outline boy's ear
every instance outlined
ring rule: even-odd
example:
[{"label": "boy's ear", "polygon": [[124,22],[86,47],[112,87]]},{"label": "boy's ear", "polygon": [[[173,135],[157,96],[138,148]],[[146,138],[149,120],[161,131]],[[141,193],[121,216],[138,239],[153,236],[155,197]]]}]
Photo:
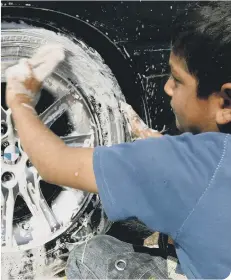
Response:
[{"label": "boy's ear", "polygon": [[225,83],[221,88],[222,105],[220,109],[217,112],[216,116],[216,120],[217,124],[222,125],[226,124],[230,122],[231,122],[231,83]]},{"label": "boy's ear", "polygon": [[226,95],[226,99],[227,98],[231,99],[231,82],[229,83],[225,83],[221,88],[221,92],[225,94],[223,95]]}]

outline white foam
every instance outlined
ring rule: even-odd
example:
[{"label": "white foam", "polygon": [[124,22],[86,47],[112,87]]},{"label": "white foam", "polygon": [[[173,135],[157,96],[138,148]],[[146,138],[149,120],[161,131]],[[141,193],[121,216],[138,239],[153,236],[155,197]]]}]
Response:
[{"label": "white foam", "polygon": [[60,62],[64,60],[65,56],[64,50],[61,44],[49,44],[39,48],[36,53],[32,56],[32,58],[28,60],[30,64],[33,68],[33,72],[37,80],[42,82],[47,77],[53,72]]}]

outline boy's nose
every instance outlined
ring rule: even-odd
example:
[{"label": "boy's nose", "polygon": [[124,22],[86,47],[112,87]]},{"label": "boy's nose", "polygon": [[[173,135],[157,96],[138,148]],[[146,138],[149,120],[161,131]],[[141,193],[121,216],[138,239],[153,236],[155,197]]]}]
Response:
[{"label": "boy's nose", "polygon": [[171,84],[171,79],[169,78],[165,84],[164,89],[165,93],[169,96],[172,97],[173,95],[173,90]]}]

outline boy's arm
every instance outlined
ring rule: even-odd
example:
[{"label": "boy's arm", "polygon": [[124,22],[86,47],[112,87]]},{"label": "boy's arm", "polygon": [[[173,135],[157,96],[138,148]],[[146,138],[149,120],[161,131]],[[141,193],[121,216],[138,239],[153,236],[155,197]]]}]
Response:
[{"label": "boy's arm", "polygon": [[[94,149],[90,148],[74,148],[66,146],[65,143],[41,122],[29,99],[24,95],[17,94],[10,106],[16,127],[24,150],[39,173],[44,180],[53,184],[61,185],[96,193],[97,191],[97,187],[93,167],[93,153]],[[131,125],[132,133],[137,137],[143,138],[152,137],[159,137],[163,135],[143,125],[142,121],[136,113],[132,109],[130,105],[125,109],[123,106],[123,112]]]},{"label": "boy's arm", "polygon": [[[25,96],[21,95],[17,95],[11,105],[12,114],[23,148],[43,179],[54,184],[67,186],[91,192],[97,192],[97,188],[93,168],[93,148],[74,148],[66,146],[65,143],[41,122],[36,113],[31,106],[31,104]],[[24,104],[29,106],[22,105]]]},{"label": "boy's arm", "polygon": [[[93,153],[94,149],[90,148],[75,148],[66,146],[64,142],[40,121],[36,112],[33,108],[30,101],[26,96],[18,94],[11,103],[11,108],[13,117],[24,150],[39,173],[44,180],[53,184],[61,185],[96,193],[97,191],[97,187],[93,167]],[[143,128],[138,121],[138,115],[136,115],[135,123],[134,124],[130,118],[131,125],[137,136],[142,135],[142,138],[151,137],[159,137],[163,136],[157,132],[147,128],[143,130],[140,128]],[[143,131],[148,133],[148,135],[142,134]],[[128,107],[132,110],[130,106]]]},{"label": "boy's arm", "polygon": [[6,100],[7,106],[11,109],[15,125],[24,150],[25,151],[43,179],[54,184],[67,186],[91,192],[97,192],[93,167],[93,149],[79,148],[73,148],[66,146],[64,142],[47,128],[39,119],[36,112],[33,107],[35,99],[45,78],[49,76],[54,71],[57,66],[65,57],[64,48],[60,45],[45,45],[38,49],[36,53],[29,59],[21,59],[19,63],[7,69],[6,74],[7,85],[6,90]]},{"label": "boy's arm", "polygon": [[[6,99],[8,107],[11,108],[15,124],[24,149],[33,164],[37,169],[43,179],[54,184],[67,186],[91,192],[97,192],[97,188],[95,178],[93,167],[93,149],[81,148],[73,148],[66,146],[64,142],[47,128],[39,119],[35,111],[32,106],[33,100],[38,92],[44,79],[51,74],[60,61],[64,59],[64,52],[61,46],[44,46],[29,60],[25,59],[21,60],[18,64],[8,69],[6,73],[7,83]],[[142,122],[129,105],[125,105],[126,108],[121,108],[124,112],[131,124],[132,133],[145,138],[153,134]],[[162,136],[155,132],[155,136]],[[143,134],[143,127],[145,131]]]}]

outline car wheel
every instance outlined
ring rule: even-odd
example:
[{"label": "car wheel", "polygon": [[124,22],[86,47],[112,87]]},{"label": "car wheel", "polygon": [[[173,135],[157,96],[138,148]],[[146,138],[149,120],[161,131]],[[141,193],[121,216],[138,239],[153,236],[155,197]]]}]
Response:
[{"label": "car wheel", "polygon": [[[94,235],[106,232],[110,225],[104,213],[98,196],[84,192],[70,189],[65,186],[57,186],[49,184],[42,179],[24,151],[11,117],[11,111],[5,106],[5,70],[20,59],[29,57],[36,51],[39,46],[50,43],[60,43],[65,47],[66,58],[51,76],[45,80],[35,107],[42,122],[46,125],[68,145],[76,147],[93,147],[97,145],[109,145],[116,144],[130,140],[127,125],[118,106],[118,101],[125,100],[124,93],[125,83],[113,73],[118,73],[117,63],[127,64],[120,52],[105,36],[87,24],[62,14],[68,23],[75,22],[75,28],[85,27],[90,32],[110,50],[120,59],[116,62],[105,60],[102,49],[89,41],[89,36],[85,39],[83,31],[78,33],[79,37],[65,29],[56,28],[55,23],[39,22],[38,13],[48,20],[51,14],[57,12],[30,8],[29,18],[25,18],[25,12],[19,7],[5,7],[3,14],[2,31],[2,82],[1,135],[2,139],[1,150],[2,172],[1,178],[2,202],[2,279],[33,279],[37,277],[51,277],[63,270],[70,250],[76,245],[86,241]],[[133,95],[138,91],[129,69],[127,73],[129,79],[125,82],[130,83],[130,89],[134,88]]]}]

